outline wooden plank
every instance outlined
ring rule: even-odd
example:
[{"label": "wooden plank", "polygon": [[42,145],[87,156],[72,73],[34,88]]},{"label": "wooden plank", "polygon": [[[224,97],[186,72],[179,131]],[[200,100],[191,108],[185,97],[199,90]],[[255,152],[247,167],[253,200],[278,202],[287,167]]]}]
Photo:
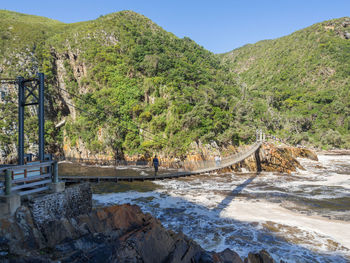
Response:
[{"label": "wooden plank", "polygon": [[21,171],[23,171],[21,174],[20,172],[15,174],[16,173],[12,173],[12,180],[15,180],[24,178],[24,174],[24,170]]},{"label": "wooden plank", "polygon": [[30,194],[44,191],[49,190],[49,187],[47,186],[43,187],[42,187],[29,190],[25,191],[18,192],[19,195],[21,196]]},{"label": "wooden plank", "polygon": [[5,168],[1,168],[1,170],[9,170],[14,171],[19,170],[23,170],[28,168],[28,166],[37,168],[44,167],[48,167],[53,164],[54,161],[47,161],[42,163],[36,164],[32,164],[17,166],[10,166]]},{"label": "wooden plank", "polygon": [[27,170],[27,173],[31,174],[29,175],[27,176],[35,176],[40,175],[40,169],[42,168],[38,167],[29,167],[25,170]]},{"label": "wooden plank", "polygon": [[15,180],[12,181],[13,184],[25,182],[27,182],[43,179],[49,177],[51,177],[51,174],[47,173],[49,174],[44,174],[39,176],[35,176],[27,178],[23,178]]},{"label": "wooden plank", "polygon": [[53,180],[50,179],[46,180],[38,181],[26,184],[17,185],[12,187],[11,190],[14,191],[25,188],[27,188],[39,185],[47,184],[53,182],[51,181]]},{"label": "wooden plank", "polygon": [[40,176],[42,167],[46,167],[51,165],[52,164],[51,160],[50,162],[46,162],[42,163],[38,162],[33,162],[26,165],[8,167],[13,173],[13,180],[23,179],[24,178],[29,177],[33,177]]}]

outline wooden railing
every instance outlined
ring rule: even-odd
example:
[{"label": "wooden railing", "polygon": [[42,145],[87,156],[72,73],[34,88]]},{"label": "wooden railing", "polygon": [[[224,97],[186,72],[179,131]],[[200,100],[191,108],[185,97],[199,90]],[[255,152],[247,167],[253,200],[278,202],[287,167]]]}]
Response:
[{"label": "wooden railing", "polygon": [[53,182],[58,182],[58,170],[56,161],[48,161],[44,162],[34,162],[19,166],[12,166],[4,167],[0,168],[1,181],[0,182],[0,195],[10,195],[15,192],[17,194],[21,196],[44,191],[49,190],[49,184]]},{"label": "wooden railing", "polygon": [[89,158],[91,159],[85,158],[79,158],[67,156],[59,156],[54,158],[59,161],[66,161],[74,163],[83,163],[89,165],[97,165],[118,166],[144,166],[149,164],[149,160],[140,160],[130,161],[114,159],[105,159]]}]

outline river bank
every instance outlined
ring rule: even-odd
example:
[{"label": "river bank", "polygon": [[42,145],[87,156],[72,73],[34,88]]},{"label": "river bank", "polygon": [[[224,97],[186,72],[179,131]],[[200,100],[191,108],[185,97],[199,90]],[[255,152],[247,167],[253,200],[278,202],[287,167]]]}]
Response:
[{"label": "river bank", "polygon": [[[348,262],[350,258],[350,241],[349,225],[350,197],[348,193],[350,186],[350,157],[341,155],[320,155],[316,158],[294,158],[292,163],[298,163],[302,168],[295,167],[295,172],[250,172],[241,165],[239,171],[229,170],[218,173],[203,174],[175,180],[130,183],[126,182],[93,184],[93,196],[82,200],[91,200],[91,211],[83,211],[80,216],[73,213],[54,213],[56,219],[45,225],[45,229],[39,229],[30,209],[19,210],[13,219],[0,221],[1,253],[5,261],[11,259],[36,260],[58,260],[70,262],[82,258],[98,256],[102,257],[104,249],[111,250],[110,259],[127,260],[119,255],[136,257],[145,261],[139,250],[148,239],[139,240],[139,235],[133,235],[144,231],[146,227],[142,224],[120,231],[119,223],[125,218],[131,222],[141,214],[142,222],[148,222],[147,214],[160,224],[171,242],[178,242],[177,235],[172,233],[183,233],[188,237],[180,238],[182,246],[198,252],[202,256],[193,258],[194,263],[209,257],[214,262],[221,262],[215,257],[227,257],[259,259],[270,255],[277,262]],[[138,167],[129,167],[105,168],[83,166],[83,173],[130,172],[152,172],[152,168],[145,169]],[[271,160],[276,163],[276,156],[286,154],[292,155],[288,149],[271,149],[278,154],[264,155],[269,152],[266,147],[261,153],[260,160]],[[121,243],[130,250],[119,253]],[[139,244],[136,250],[130,247],[129,242]],[[79,205],[82,201],[76,201],[71,195],[68,199]],[[120,241],[122,235],[132,238]],[[169,249],[164,255],[168,252],[172,255],[174,250]],[[66,166],[67,170],[79,172]],[[293,150],[295,155],[300,150]],[[305,150],[301,155],[305,157]],[[97,224],[97,228],[90,227]],[[190,244],[197,244],[192,248]]]},{"label": "river bank", "polygon": [[[0,219],[0,262],[7,262],[143,262],[147,263],[166,262],[212,262],[221,263],[225,262],[244,263],[235,251],[226,249],[219,253],[205,250],[195,242],[183,234],[165,229],[159,220],[149,214],[144,214],[138,206],[126,204],[93,209],[92,207],[91,190],[89,184],[83,184],[67,189],[62,193],[51,194],[34,198],[25,205],[18,208],[14,216]],[[274,262],[268,253],[262,250],[258,253],[250,253],[244,262],[251,263],[255,262],[268,263]]]},{"label": "river bank", "polygon": [[350,237],[349,226],[350,197],[348,191],[350,184],[350,156],[318,155],[318,161],[304,158],[296,158],[303,168],[289,174],[276,172],[269,172],[253,173],[246,170],[239,172],[229,172],[217,174],[208,174],[175,180],[156,181],[143,186],[126,183],[118,186],[99,184],[93,197],[97,206],[125,203],[138,204],[142,210],[150,213],[161,221],[166,228],[176,231],[182,231],[208,250],[220,251],[228,247],[234,250],[242,257],[247,256],[249,252],[266,249],[278,263],[281,259],[287,262],[350,262]]}]

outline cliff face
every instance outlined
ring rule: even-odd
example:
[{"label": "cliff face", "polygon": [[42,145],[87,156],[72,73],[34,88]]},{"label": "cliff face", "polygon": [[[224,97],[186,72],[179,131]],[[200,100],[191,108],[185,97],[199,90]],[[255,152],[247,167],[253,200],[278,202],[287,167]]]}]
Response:
[{"label": "cliff face", "polygon": [[[242,259],[234,252],[228,249],[220,253],[216,253],[204,251],[198,244],[182,234],[166,230],[157,219],[153,218],[150,214],[144,214],[137,205],[119,205],[95,209],[91,209],[91,194],[88,184],[76,186],[72,189],[67,189],[65,193],[53,194],[38,198],[31,201],[29,207],[21,206],[13,217],[0,220],[0,262],[56,262],[143,262],[147,263],[166,262],[228,262],[243,263]],[[274,262],[266,251],[255,254],[250,254],[246,262]]]}]

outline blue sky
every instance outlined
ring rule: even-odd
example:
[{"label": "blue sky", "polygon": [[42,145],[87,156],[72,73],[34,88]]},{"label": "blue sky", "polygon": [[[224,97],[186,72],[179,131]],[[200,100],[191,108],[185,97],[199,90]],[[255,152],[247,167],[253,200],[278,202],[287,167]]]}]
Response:
[{"label": "blue sky", "polygon": [[214,53],[221,53],[226,52],[249,43],[254,43],[260,40],[280,37],[322,21],[346,16],[350,16],[350,0],[260,0],[211,0],[161,0],[113,0],[100,0],[96,1],[88,0],[83,1],[65,0],[0,0],[0,9],[3,9],[47,17],[68,23],[90,20],[109,13],[124,10],[132,10],[146,16],[165,29],[180,37],[187,36]]}]

